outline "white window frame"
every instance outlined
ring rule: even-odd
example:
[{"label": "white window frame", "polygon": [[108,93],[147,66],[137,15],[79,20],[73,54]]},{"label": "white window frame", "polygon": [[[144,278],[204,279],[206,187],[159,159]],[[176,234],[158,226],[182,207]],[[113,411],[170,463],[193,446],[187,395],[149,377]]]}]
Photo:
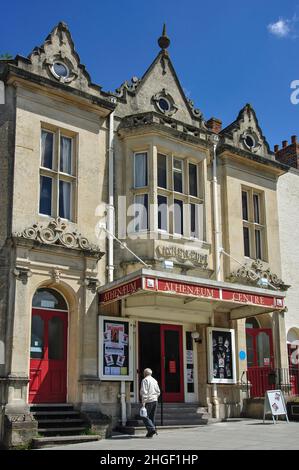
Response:
[{"label": "white window frame", "polygon": [[[172,189],[174,193],[179,194],[184,194],[185,186],[184,177],[185,179],[185,172],[184,174],[185,166],[185,160],[181,158],[173,156],[172,163]],[[174,174],[177,173],[178,173],[182,175],[182,192],[175,190],[174,183]],[[181,162],[181,170],[175,168],[174,165],[174,161],[176,160]]]},{"label": "white window frame", "polygon": [[[141,192],[143,193],[138,193],[134,195],[134,219],[135,221],[136,211],[135,206],[137,205],[136,198],[140,196],[147,196],[147,227],[146,229],[142,229],[136,230],[136,226],[134,222],[134,233],[145,233],[149,231],[150,221],[149,204],[149,193],[145,192]],[[138,205],[140,204],[139,202]]]},{"label": "white window frame", "polygon": [[[149,184],[149,164],[148,151],[146,150],[147,151],[142,151],[134,152],[133,165],[133,181],[134,189],[137,189],[148,188]],[[147,177],[147,184],[143,186],[136,186],[135,173],[136,160],[136,156],[141,154],[146,155],[146,159]]]},{"label": "white window frame", "polygon": [[[77,183],[77,163],[76,140],[76,135],[68,135],[68,133],[59,128],[54,130],[42,125],[40,133],[40,164],[39,175],[38,212],[41,217],[59,217],[63,220],[74,222],[76,222],[76,213],[75,209],[76,205]],[[41,177],[50,177],[52,181],[51,210],[51,215],[40,213],[40,207],[41,187],[40,180]],[[59,186],[60,181],[71,183],[70,206],[70,220],[59,216],[59,199],[60,191]],[[61,137],[65,137],[71,140],[71,149],[72,169],[71,167],[72,175],[60,171],[60,151]],[[41,165],[42,161],[42,155],[41,136],[43,131],[53,134],[54,137],[53,141],[52,160],[52,169],[50,169]]]},{"label": "white window frame", "polygon": [[157,198],[157,214],[159,218],[159,211],[158,197],[164,197],[166,200],[166,208],[167,212],[166,217],[166,229],[159,228],[158,225],[158,221],[159,219],[157,221],[157,228],[159,232],[168,233],[169,233],[169,208],[168,203],[169,197],[163,194],[158,193]]},{"label": "white window frame", "polygon": [[[242,228],[243,252],[245,258],[253,259],[257,259],[257,254],[256,237],[255,233],[258,229],[261,234],[261,257],[259,259],[262,261],[267,261],[266,227],[265,207],[264,198],[264,193],[261,192],[252,188],[245,187],[241,186],[241,206]],[[244,238],[244,227],[248,228],[249,236],[249,256],[245,255]],[[254,211],[254,196],[257,195],[259,200],[259,223],[255,222]],[[248,220],[243,219],[243,192],[247,194],[247,206]]]},{"label": "white window frame", "polygon": [[[169,162],[169,157],[165,154],[161,152],[158,152],[157,155],[157,187],[160,189],[164,190],[168,190],[169,184],[168,180]],[[158,174],[159,170],[158,165],[158,159],[159,155],[164,156],[166,161],[166,188],[163,187],[158,185]]]}]

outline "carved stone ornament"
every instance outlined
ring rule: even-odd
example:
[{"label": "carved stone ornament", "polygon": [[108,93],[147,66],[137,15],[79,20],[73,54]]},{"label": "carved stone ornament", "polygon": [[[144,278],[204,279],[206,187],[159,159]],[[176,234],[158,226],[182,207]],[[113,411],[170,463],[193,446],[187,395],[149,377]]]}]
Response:
[{"label": "carved stone ornament", "polygon": [[[152,101],[155,106],[157,111],[167,116],[171,116],[177,112],[178,108],[174,102],[174,101],[171,95],[163,88],[160,92],[152,96]],[[163,108],[160,103],[162,100],[166,106]]]},{"label": "carved stone ornament", "polygon": [[58,217],[58,218],[53,219],[45,226],[38,223],[33,224],[31,227],[27,228],[22,232],[13,234],[14,237],[29,239],[38,241],[46,245],[57,245],[73,249],[88,251],[101,254],[99,247],[89,242],[87,238],[84,238],[76,229],[74,230],[69,228],[67,223]]},{"label": "carved stone ornament", "polygon": [[253,261],[251,265],[245,264],[236,271],[230,275],[230,280],[233,282],[242,282],[245,284],[250,284],[259,287],[272,289],[274,288],[282,291],[286,291],[290,286],[286,285],[276,274],[272,273],[270,269],[265,269],[264,264],[259,260],[255,260],[257,261]]},{"label": "carved stone ornament", "polygon": [[28,278],[32,276],[32,273],[30,269],[29,268],[16,266],[13,271],[13,273],[19,281],[20,280],[24,285],[28,283]]},{"label": "carved stone ornament", "polygon": [[134,76],[131,79],[131,81],[125,81],[120,87],[116,89],[115,93],[117,97],[123,97],[125,90],[131,92],[135,92],[138,86],[141,81],[138,77]]},{"label": "carved stone ornament", "polygon": [[99,280],[96,278],[86,278],[84,281],[84,283],[87,289],[91,291],[92,293],[96,293],[98,288],[101,284]]}]

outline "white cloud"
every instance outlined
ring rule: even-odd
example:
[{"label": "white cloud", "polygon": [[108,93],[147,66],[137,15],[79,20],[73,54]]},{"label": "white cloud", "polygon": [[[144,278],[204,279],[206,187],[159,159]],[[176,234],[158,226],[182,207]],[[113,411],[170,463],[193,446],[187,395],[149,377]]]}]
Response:
[{"label": "white cloud", "polygon": [[268,25],[268,31],[272,34],[276,36],[281,38],[289,36],[291,32],[291,24],[290,26],[291,21],[289,20],[279,19],[279,20],[275,22]]}]

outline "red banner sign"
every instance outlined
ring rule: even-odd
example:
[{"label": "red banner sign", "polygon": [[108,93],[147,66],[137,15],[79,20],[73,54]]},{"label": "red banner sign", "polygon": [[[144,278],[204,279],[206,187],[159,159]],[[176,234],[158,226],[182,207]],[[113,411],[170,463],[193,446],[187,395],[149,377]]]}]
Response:
[{"label": "red banner sign", "polygon": [[179,295],[199,297],[203,298],[220,299],[220,289],[208,286],[201,286],[201,285],[177,282],[175,282],[159,279],[158,282],[158,291],[179,294]]},{"label": "red banner sign", "polygon": [[222,299],[228,301],[245,304],[249,304],[254,305],[270,307],[283,307],[283,298],[276,299],[275,297],[263,295],[258,295],[245,292],[235,291],[222,289]]},{"label": "red banner sign", "polygon": [[284,307],[284,299],[281,297],[277,297],[266,295],[259,295],[252,293],[220,288],[212,286],[201,285],[148,277],[143,278],[139,278],[113,288],[99,294],[99,299],[101,303],[109,303],[128,296],[135,293],[140,289],[179,295],[215,300],[220,300],[242,304],[261,306],[280,309]]},{"label": "red banner sign", "polygon": [[106,303],[114,301],[132,294],[138,291],[142,286],[142,278],[138,278],[134,280],[127,283],[111,289],[105,292],[101,293],[100,292],[99,299],[101,303]]}]

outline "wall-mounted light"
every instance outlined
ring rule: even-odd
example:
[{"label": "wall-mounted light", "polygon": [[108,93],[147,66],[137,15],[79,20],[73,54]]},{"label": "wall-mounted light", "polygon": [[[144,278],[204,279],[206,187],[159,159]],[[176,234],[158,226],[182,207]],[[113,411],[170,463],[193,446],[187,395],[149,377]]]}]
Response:
[{"label": "wall-mounted light", "polygon": [[191,334],[192,339],[196,342],[200,344],[202,343],[202,339],[199,332],[197,331],[193,331]]}]

